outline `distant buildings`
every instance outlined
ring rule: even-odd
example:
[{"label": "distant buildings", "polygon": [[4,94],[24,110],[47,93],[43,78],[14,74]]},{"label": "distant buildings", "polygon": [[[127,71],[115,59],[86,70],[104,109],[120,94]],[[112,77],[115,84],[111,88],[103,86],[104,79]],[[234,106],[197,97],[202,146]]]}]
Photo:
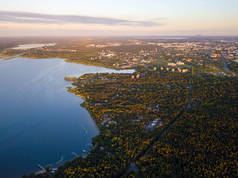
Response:
[{"label": "distant buildings", "polygon": [[210,57],[213,58],[217,58],[219,56],[216,54],[211,54]]},{"label": "distant buildings", "polygon": [[176,63],[168,63],[168,67],[169,66],[175,67],[176,65]]},{"label": "distant buildings", "polygon": [[178,61],[177,60],[176,65],[184,65],[184,62]]}]

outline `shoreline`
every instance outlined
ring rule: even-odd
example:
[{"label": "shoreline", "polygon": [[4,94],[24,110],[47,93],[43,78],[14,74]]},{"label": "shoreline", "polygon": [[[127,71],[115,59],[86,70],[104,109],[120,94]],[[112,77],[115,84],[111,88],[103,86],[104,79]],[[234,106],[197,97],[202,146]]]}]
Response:
[{"label": "shoreline", "polygon": [[[120,68],[110,65],[106,65],[102,63],[92,63],[90,64],[85,61],[81,61],[77,59],[77,61],[72,58],[69,58],[57,56],[43,57],[27,56],[21,56],[21,54],[10,56],[12,55],[2,55],[0,52],[0,59],[5,60],[10,60],[18,57],[32,59],[43,59],[41,60],[48,59],[61,59],[65,61],[65,62],[79,64],[90,66],[102,67],[111,69],[119,71],[122,70],[135,70],[136,68],[136,66],[134,66],[127,68]],[[90,60],[89,62],[91,62]]]},{"label": "shoreline", "polygon": [[[74,93],[70,92],[68,92],[73,94],[77,97],[78,96],[83,100],[81,104],[80,103],[80,107],[84,108],[88,113],[90,115],[90,119],[92,119],[95,124],[98,131],[98,134],[91,139],[91,146],[89,150],[86,151],[88,152],[84,152],[84,150],[80,150],[82,153],[79,157],[85,158],[86,158],[87,155],[93,150],[94,146],[92,140],[99,135],[102,130],[101,130],[100,126],[100,122],[97,122],[96,118],[95,117],[91,111],[84,105],[86,100],[86,99],[83,95],[77,95]],[[76,158],[65,160],[59,165],[57,166],[48,167],[50,166],[41,166],[46,169],[44,170],[49,170],[50,167],[50,171],[51,170],[55,170],[56,167],[57,169],[62,166],[67,162],[71,162],[78,157],[75,157]],[[29,174],[24,175],[22,176],[27,176],[43,174],[47,172],[42,171],[42,169],[40,169],[32,172],[27,173]],[[68,80],[66,76],[66,80],[65,78],[61,79],[70,82],[71,87],[73,87],[73,85],[72,85],[75,80],[76,77],[69,77],[69,79]],[[86,74],[90,74],[90,73],[86,73],[79,76],[77,76],[77,78],[81,77],[81,76]],[[28,59],[32,59],[34,58],[23,57],[22,58]],[[10,59],[13,59],[18,57],[20,56],[15,56]],[[105,68],[107,67],[101,66],[95,66],[97,67],[101,67]],[[63,59],[61,58],[52,58],[53,59]],[[92,65],[86,65],[89,66],[94,66]],[[122,70],[116,70],[119,71],[124,71]],[[79,64],[84,65],[86,64],[81,64],[81,63]],[[63,60],[66,62],[68,61]],[[96,73],[91,73],[93,74],[95,74]],[[48,59],[52,59],[50,58],[48,58]],[[111,68],[106,68],[109,69]],[[122,73],[117,73],[120,74]],[[67,87],[66,88],[68,91]],[[38,59],[37,57],[36,59]],[[40,58],[39,60],[41,60]],[[36,166],[37,168],[37,165]]]}]

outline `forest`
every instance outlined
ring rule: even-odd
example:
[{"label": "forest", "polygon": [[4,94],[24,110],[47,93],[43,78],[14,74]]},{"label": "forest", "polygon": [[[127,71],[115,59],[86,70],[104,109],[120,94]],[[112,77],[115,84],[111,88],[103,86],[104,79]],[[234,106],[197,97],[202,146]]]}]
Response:
[{"label": "forest", "polygon": [[[76,87],[69,87],[68,91],[84,98],[85,102],[81,105],[86,108],[97,124],[100,134],[93,139],[93,147],[86,157],[78,157],[59,168],[54,177],[173,177],[234,177],[238,175],[237,168],[238,161],[237,157],[238,143],[237,137],[238,131],[238,113],[237,109],[238,101],[238,96],[237,92],[238,82],[237,78],[233,77],[219,77],[202,73],[197,73],[193,75],[190,73],[167,72],[159,70],[159,67],[151,66],[147,67],[138,67],[134,74],[111,74],[107,73],[87,74],[74,80],[73,85]],[[38,177],[48,177],[52,174],[48,173]]]}]

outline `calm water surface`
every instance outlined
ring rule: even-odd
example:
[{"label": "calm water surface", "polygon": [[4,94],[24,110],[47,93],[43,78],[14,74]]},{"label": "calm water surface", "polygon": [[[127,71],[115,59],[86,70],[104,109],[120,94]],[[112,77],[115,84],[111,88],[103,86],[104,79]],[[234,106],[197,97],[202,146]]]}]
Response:
[{"label": "calm water surface", "polygon": [[84,101],[81,98],[67,92],[65,87],[72,85],[63,79],[66,76],[79,76],[86,73],[105,72],[133,72],[131,71],[117,71],[101,67],[87,66],[79,64],[67,63],[60,59],[36,59],[16,58],[11,60],[0,60],[0,177],[9,178],[19,177],[30,172],[38,170],[37,165],[40,164],[44,166],[51,164],[53,165],[62,158],[66,160],[74,159],[73,151],[79,155],[84,154],[82,150],[90,150],[91,146],[91,139],[98,134],[97,127],[87,111],[79,105]]},{"label": "calm water surface", "polygon": [[27,49],[38,48],[48,46],[53,46],[56,44],[54,43],[49,43],[45,44],[29,44],[19,45],[16,47],[11,49],[14,49],[19,50],[17,49],[21,50],[25,50]]}]

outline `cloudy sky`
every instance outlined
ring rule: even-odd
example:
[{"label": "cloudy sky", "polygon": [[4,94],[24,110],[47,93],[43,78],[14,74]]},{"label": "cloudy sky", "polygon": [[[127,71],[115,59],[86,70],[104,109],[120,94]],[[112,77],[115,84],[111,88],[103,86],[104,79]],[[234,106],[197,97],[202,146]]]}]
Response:
[{"label": "cloudy sky", "polygon": [[50,35],[59,36],[85,36],[118,35],[122,36],[129,35],[217,35],[234,35],[238,36],[238,0],[121,0],[119,1],[105,0],[19,0],[0,0],[0,36],[46,36]]}]

